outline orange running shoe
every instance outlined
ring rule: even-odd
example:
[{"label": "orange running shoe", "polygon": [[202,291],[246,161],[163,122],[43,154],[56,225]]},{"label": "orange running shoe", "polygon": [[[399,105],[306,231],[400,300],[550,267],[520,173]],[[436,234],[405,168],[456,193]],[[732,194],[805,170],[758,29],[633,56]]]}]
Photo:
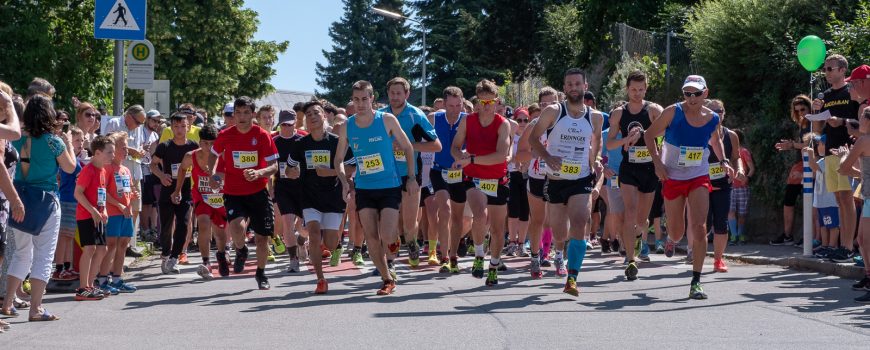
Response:
[{"label": "orange running shoe", "polygon": [[328,291],[328,284],[326,280],[324,279],[320,279],[317,281],[317,285],[314,293],[317,294],[326,294]]},{"label": "orange running shoe", "polygon": [[382,287],[377,291],[377,295],[384,296],[389,295],[393,293],[396,287],[396,285],[395,281],[389,280],[384,280],[383,283]]},{"label": "orange running shoe", "polygon": [[717,259],[715,260],[714,261],[714,271],[719,272],[728,272],[728,268],[723,259]]},{"label": "orange running shoe", "polygon": [[183,265],[187,265],[189,263],[188,261],[188,257],[187,253],[182,253],[179,257],[179,263]]}]

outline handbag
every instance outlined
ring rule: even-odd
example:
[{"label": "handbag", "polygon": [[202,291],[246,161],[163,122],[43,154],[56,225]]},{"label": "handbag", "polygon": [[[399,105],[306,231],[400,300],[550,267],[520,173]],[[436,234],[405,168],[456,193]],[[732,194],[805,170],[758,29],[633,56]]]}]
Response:
[{"label": "handbag", "polygon": [[[31,185],[26,182],[26,175],[24,181],[14,181],[14,187],[26,210],[24,218],[20,223],[10,217],[9,224],[12,228],[35,236],[39,235],[51,215],[54,215],[58,205],[57,200],[53,193],[41,189]],[[24,147],[29,149],[30,143],[29,137]]]}]

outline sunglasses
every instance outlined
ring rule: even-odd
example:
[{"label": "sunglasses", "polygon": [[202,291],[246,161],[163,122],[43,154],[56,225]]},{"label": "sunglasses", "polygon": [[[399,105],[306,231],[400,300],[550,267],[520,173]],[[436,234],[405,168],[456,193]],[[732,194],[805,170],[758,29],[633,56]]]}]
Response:
[{"label": "sunglasses", "polygon": [[93,117],[95,118],[100,116],[100,114],[95,112],[91,112],[93,113],[85,113],[84,115],[88,117]]},{"label": "sunglasses", "polygon": [[529,121],[529,119],[527,118],[519,118],[515,119],[516,122],[521,123],[528,123]]},{"label": "sunglasses", "polygon": [[800,113],[807,112],[808,110],[808,109],[804,107],[802,108],[795,108],[794,111]]},{"label": "sunglasses", "polygon": [[720,114],[724,113],[724,110],[723,109],[713,109],[712,111],[716,113],[722,115]]},{"label": "sunglasses", "polygon": [[702,90],[694,92],[686,91],[684,89],[683,93],[685,97],[699,97],[703,95],[704,91],[705,90]]},{"label": "sunglasses", "polygon": [[494,98],[496,99],[482,100],[484,99],[479,100],[480,104],[483,106],[493,105],[494,104],[498,102],[498,98]]}]

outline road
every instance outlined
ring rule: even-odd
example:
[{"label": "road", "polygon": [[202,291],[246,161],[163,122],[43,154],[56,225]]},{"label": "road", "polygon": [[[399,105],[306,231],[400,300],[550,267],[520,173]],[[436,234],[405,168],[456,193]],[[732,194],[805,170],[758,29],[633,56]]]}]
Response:
[{"label": "road", "polygon": [[[126,348],[243,348],[334,349],[358,348],[491,349],[644,348],[653,346],[674,349],[789,349],[834,346],[838,349],[866,349],[870,338],[870,307],[852,302],[859,293],[848,288],[854,281],[771,266],[731,264],[729,273],[705,273],[702,279],[710,300],[688,300],[689,265],[654,254],[652,263],[642,263],[639,281],[624,282],[620,257],[589,253],[579,279],[581,294],[577,298],[561,293],[564,281],[548,269],[543,280],[529,280],[526,257],[507,259],[509,271],[501,273],[499,286],[489,288],[469,274],[470,260],[461,260],[462,274],[446,276],[427,266],[412,270],[401,259],[398,265],[400,280],[395,295],[384,297],[374,295],[380,280],[370,275],[371,265],[356,269],[346,258],[339,267],[327,268],[331,291],[325,296],[313,295],[314,275],[308,272],[292,275],[284,273],[284,258],[267,267],[273,289],[259,292],[253,279],[253,253],[245,275],[203,282],[195,274],[195,265],[182,266],[181,275],[161,275],[157,259],[144,260],[132,268],[129,274],[141,290],[134,294],[115,296],[102,301],[76,302],[71,295],[48,295],[47,308],[64,319],[48,323],[27,323],[22,317],[8,319],[14,328],[0,337],[4,349],[43,348],[82,348],[88,344]],[[710,258],[704,271],[712,271]],[[189,261],[200,261],[194,253]]]}]

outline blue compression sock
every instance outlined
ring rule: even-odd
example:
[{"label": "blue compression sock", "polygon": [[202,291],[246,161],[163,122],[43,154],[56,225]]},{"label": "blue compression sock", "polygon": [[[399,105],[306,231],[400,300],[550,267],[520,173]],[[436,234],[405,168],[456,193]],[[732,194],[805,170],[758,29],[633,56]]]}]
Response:
[{"label": "blue compression sock", "polygon": [[583,260],[584,260],[587,248],[586,244],[586,240],[578,240],[572,238],[568,244],[568,253],[567,251],[568,258],[567,265],[568,273],[569,277],[573,277],[576,278],[582,265]]}]

